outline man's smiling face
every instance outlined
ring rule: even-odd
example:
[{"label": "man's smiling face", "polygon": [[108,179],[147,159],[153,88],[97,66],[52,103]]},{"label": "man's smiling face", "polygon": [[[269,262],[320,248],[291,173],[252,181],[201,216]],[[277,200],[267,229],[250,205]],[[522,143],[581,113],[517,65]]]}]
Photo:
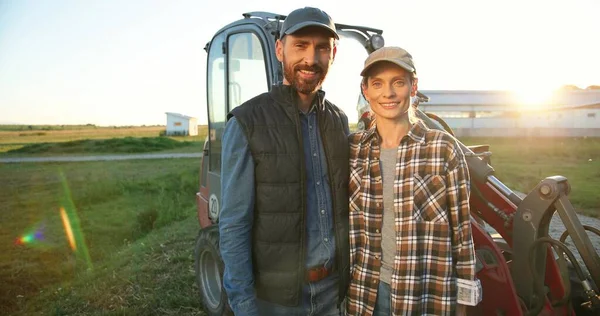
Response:
[{"label": "man's smiling face", "polygon": [[284,84],[293,85],[299,93],[308,94],[315,92],[320,88],[324,80],[333,61],[336,51],[334,39],[330,32],[318,27],[308,27],[293,34],[286,35],[282,40],[278,40],[276,50],[278,60],[283,63],[284,73]]}]

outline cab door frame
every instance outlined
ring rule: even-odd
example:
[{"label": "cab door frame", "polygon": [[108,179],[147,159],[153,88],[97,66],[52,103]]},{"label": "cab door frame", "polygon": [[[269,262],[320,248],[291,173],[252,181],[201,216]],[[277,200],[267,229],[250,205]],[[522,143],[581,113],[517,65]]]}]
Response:
[{"label": "cab door frame", "polygon": [[[265,67],[264,71],[266,75],[267,85],[264,92],[268,91],[281,75],[281,68],[275,54],[275,40],[273,35],[266,33],[264,27],[265,21],[256,19],[247,19],[224,28],[214,36],[207,48],[207,73],[206,78],[208,129],[208,133],[203,156],[200,177],[200,187],[197,195],[199,220],[201,227],[205,227],[217,223],[221,202],[221,178],[220,174],[221,152],[220,140],[227,119],[214,122],[215,111],[220,111],[219,115],[226,117],[227,113],[233,109],[229,87],[231,83],[229,74],[231,67],[229,49],[231,37],[237,34],[251,33],[255,35],[261,45]],[[223,71],[217,73],[223,77],[222,90],[216,91],[211,86],[211,80],[214,80],[211,65],[215,58],[215,53],[223,57]],[[224,99],[224,108],[216,108],[212,101],[220,98]],[[217,92],[225,94],[217,97],[211,94]]]}]

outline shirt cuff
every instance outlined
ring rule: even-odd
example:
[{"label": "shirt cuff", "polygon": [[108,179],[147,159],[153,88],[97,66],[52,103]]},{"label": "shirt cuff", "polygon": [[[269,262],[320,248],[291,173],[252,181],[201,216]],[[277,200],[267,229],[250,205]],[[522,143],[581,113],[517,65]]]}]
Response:
[{"label": "shirt cuff", "polygon": [[245,300],[235,305],[231,305],[231,307],[233,311],[236,316],[257,316],[259,315],[255,297],[249,299]]},{"label": "shirt cuff", "polygon": [[458,278],[457,281],[457,303],[462,305],[475,306],[482,300],[482,289],[480,281],[479,279],[471,280],[462,279]]}]

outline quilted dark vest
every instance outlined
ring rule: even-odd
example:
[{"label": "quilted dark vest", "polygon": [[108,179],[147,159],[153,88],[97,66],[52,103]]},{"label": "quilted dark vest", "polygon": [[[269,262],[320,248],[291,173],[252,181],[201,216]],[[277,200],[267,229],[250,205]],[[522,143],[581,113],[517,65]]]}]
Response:
[{"label": "quilted dark vest", "polygon": [[[305,181],[305,168],[299,110],[296,104],[297,92],[290,86],[280,85],[272,87],[271,91],[258,96],[244,103],[230,112],[228,118],[235,116],[247,138],[255,166],[255,200],[252,248],[255,285],[258,298],[285,306],[297,306],[301,299],[301,290],[305,277],[305,219],[307,195]],[[317,114],[321,136],[327,160],[332,195],[336,240],[337,269],[340,276],[340,303],[343,298],[349,282],[348,190],[349,150],[346,132],[348,123],[346,115],[335,106],[324,99],[324,92],[319,91],[317,98]]]}]

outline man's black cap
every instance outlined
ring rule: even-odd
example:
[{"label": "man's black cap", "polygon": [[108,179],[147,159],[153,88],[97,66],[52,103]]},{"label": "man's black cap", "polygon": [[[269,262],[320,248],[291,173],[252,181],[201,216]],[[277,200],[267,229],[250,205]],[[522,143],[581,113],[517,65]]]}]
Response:
[{"label": "man's black cap", "polygon": [[335,38],[339,39],[334,22],[327,13],[317,8],[309,7],[304,7],[293,11],[287,16],[283,24],[280,38],[282,38],[288,34],[292,34],[303,28],[310,26],[316,26],[324,28],[332,33]]}]

